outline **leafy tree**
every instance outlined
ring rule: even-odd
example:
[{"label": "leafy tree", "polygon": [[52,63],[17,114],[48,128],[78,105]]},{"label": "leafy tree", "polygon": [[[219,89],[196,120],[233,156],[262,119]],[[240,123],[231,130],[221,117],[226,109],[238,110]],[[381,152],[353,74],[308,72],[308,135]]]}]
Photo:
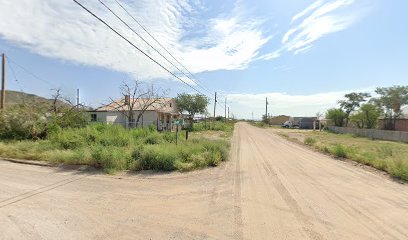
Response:
[{"label": "leafy tree", "polygon": [[333,109],[329,109],[326,114],[326,118],[331,120],[334,122],[335,126],[342,127],[344,124],[344,119],[346,118],[346,114],[342,109],[338,108],[331,108]]},{"label": "leafy tree", "polygon": [[372,96],[368,93],[364,93],[360,92],[360,93],[353,92],[345,95],[345,100],[341,100],[338,102],[345,113],[346,126],[348,126],[349,118],[350,118],[350,114],[354,111],[359,107],[361,103],[367,101],[367,97],[368,98]]},{"label": "leafy tree", "polygon": [[373,102],[377,104],[377,105],[385,110],[386,128],[391,130],[395,129],[395,123],[397,119],[401,117],[402,113],[402,107],[408,104],[408,86],[394,86],[390,87],[384,88],[381,87],[377,88],[375,92],[380,96],[373,99]]},{"label": "leafy tree", "polygon": [[365,104],[363,104],[359,110],[354,114],[350,117],[350,121],[356,124],[358,128],[364,128],[371,129],[376,127],[378,119],[381,115],[382,114],[382,110],[377,106],[373,104],[369,103]]},{"label": "leafy tree", "polygon": [[191,125],[190,127],[192,128],[194,123],[193,122],[194,116],[197,114],[204,114],[207,112],[207,108],[209,101],[207,97],[199,94],[194,95],[190,94],[182,93],[184,94],[179,94],[176,99],[176,105],[180,113],[186,113],[188,114]]}]

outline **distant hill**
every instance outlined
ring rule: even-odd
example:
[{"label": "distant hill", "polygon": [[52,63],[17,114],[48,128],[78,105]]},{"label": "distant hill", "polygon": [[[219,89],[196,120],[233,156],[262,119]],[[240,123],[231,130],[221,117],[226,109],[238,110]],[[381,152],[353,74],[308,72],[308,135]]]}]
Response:
[{"label": "distant hill", "polygon": [[[6,90],[6,99],[5,103],[6,107],[11,106],[17,104],[21,104],[24,102],[26,103],[35,102],[39,103],[42,102],[51,104],[53,101],[53,99],[49,99],[32,94],[16,91]],[[59,104],[66,104],[61,101],[59,101]]]}]

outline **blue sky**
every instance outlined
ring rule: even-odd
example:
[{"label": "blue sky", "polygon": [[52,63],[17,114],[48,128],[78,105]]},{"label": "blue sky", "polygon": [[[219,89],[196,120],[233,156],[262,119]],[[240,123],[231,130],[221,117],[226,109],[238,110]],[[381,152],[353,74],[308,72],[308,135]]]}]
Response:
[{"label": "blue sky", "polygon": [[[256,119],[263,115],[265,97],[269,98],[271,115],[314,115],[336,105],[336,101],[349,91],[373,91],[377,86],[408,85],[408,46],[408,16],[405,12],[408,7],[408,0],[328,0],[306,1],[268,0],[215,1],[183,0],[119,0],[123,5],[179,60],[211,91],[217,91],[221,99],[227,97],[232,114],[241,118],[250,118],[253,111]],[[169,91],[170,97],[182,92],[195,92],[171,76],[135,50],[70,0],[22,0],[17,4],[11,1],[0,0],[0,52],[5,52],[11,60],[26,68],[41,79],[35,78],[13,63],[9,63],[7,88],[49,97],[53,88],[61,88],[66,96],[73,99],[77,88],[81,88],[81,101],[86,104],[96,106],[119,96],[119,86],[123,80],[131,81],[137,79]],[[177,71],[116,19],[96,0],[80,1],[117,29],[137,45],[175,73]],[[103,0],[139,33],[166,55],[113,0]],[[222,114],[224,109],[218,108],[217,114]],[[18,81],[14,80],[13,70]]]}]

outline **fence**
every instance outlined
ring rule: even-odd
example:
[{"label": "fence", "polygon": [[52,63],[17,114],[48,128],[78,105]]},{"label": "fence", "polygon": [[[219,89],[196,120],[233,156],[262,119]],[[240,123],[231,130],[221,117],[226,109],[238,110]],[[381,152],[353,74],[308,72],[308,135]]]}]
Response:
[{"label": "fence", "polygon": [[[395,120],[395,130],[400,131],[408,131],[408,119],[399,119]],[[385,129],[386,121],[383,119],[379,119],[378,122],[379,128],[381,129]]]},{"label": "fence", "polygon": [[369,129],[362,129],[356,128],[342,127],[328,126],[327,128],[331,131],[338,133],[345,134],[354,134],[360,136],[376,139],[395,141],[408,143],[408,132],[398,131],[385,130]]}]

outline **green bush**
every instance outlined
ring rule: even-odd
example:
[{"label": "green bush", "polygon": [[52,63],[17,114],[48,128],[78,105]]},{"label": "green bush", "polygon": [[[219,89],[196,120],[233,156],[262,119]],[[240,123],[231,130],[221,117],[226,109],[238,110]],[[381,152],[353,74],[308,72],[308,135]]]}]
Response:
[{"label": "green bush", "polygon": [[96,167],[101,167],[106,170],[104,171],[111,172],[115,170],[123,170],[127,169],[127,165],[131,157],[129,153],[121,148],[113,147],[105,147],[97,146],[99,147],[95,147],[92,151],[92,158]]},{"label": "green bush", "polygon": [[152,144],[150,145],[159,144],[161,142],[162,138],[162,136],[158,133],[154,133],[156,134],[152,134],[146,137],[144,141],[145,144]]},{"label": "green bush", "polygon": [[50,134],[48,138],[51,142],[56,144],[60,146],[60,148],[67,149],[76,149],[85,145],[86,143],[85,139],[79,134],[75,131],[71,129],[68,129],[64,131],[59,131],[53,132]]},{"label": "green bush", "polygon": [[13,105],[13,107],[0,111],[0,139],[13,139],[17,140],[30,139],[38,140],[37,139],[45,139],[50,132],[60,128],[79,128],[84,127],[87,123],[86,114],[82,112],[78,112],[74,110],[68,105],[64,105],[58,108],[56,112],[50,110],[51,108],[50,103],[38,102],[32,102],[28,104]]},{"label": "green bush", "polygon": [[141,169],[148,170],[148,169],[155,170],[170,171],[175,169],[175,162],[178,158],[177,149],[173,146],[171,147],[167,146],[163,146],[152,145],[137,149],[133,152],[132,156],[139,156],[139,158],[134,160],[140,161],[140,165]]},{"label": "green bush", "polygon": [[218,165],[223,161],[227,160],[229,145],[226,140],[210,140],[194,137],[186,142],[184,130],[179,132],[179,141],[176,147],[175,142],[175,133],[160,133],[151,129],[137,129],[127,130],[120,126],[101,124],[91,124],[83,128],[67,128],[55,127],[49,134],[46,140],[30,141],[26,140],[20,141],[0,142],[0,156],[16,158],[43,160],[54,163],[75,164],[85,164],[102,168],[108,173],[112,173],[118,170],[153,170],[166,171],[175,170],[184,171]]},{"label": "green bush", "polygon": [[393,176],[404,180],[408,180],[408,162],[403,160],[404,159],[395,159],[391,161],[388,167],[388,169],[389,173]]},{"label": "green bush", "polygon": [[331,153],[338,157],[342,158],[346,158],[347,156],[347,152],[346,148],[342,145],[341,144],[337,144],[331,149]]},{"label": "green bush", "polygon": [[315,138],[311,137],[308,137],[304,139],[304,143],[307,145],[312,146],[316,144],[317,140]]}]

